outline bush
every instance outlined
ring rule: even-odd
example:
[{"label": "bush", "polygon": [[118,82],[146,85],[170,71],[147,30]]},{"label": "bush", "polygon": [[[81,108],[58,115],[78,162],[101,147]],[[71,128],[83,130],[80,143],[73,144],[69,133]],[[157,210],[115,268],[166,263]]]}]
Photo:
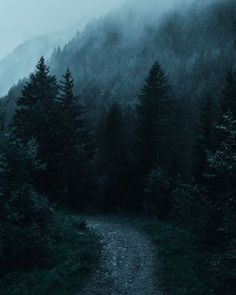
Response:
[{"label": "bush", "polygon": [[200,234],[200,233],[205,227],[206,218],[206,214],[204,204],[204,196],[201,190],[195,185],[190,184],[186,184],[180,181],[176,181],[176,187],[171,193],[173,201],[173,207],[171,213],[171,219],[175,221],[176,223],[185,227],[191,229]]},{"label": "bush", "polygon": [[157,168],[150,173],[147,178],[145,188],[145,201],[144,205],[147,210],[151,212],[156,213],[159,219],[165,219],[167,218],[170,211],[172,205],[171,202],[171,197],[170,195],[172,187],[172,182],[171,180],[161,168]]},{"label": "bush", "polygon": [[43,167],[37,159],[37,145],[33,140],[23,145],[19,140],[15,139],[11,134],[3,133],[0,136],[0,230],[0,270],[2,275],[9,271],[26,268],[45,265],[49,257],[50,251],[50,233],[49,226],[53,219],[53,212],[46,198],[35,191],[32,178],[32,174]]},{"label": "bush", "polygon": [[1,236],[2,252],[1,265],[4,269],[4,271],[13,270],[35,266],[41,266],[46,264],[50,254],[50,243],[51,245],[49,226],[53,218],[53,212],[48,203],[47,199],[35,192],[31,186],[23,186],[21,190],[12,192],[7,201],[4,202],[1,207],[1,215],[0,219],[1,223]]},{"label": "bush", "polygon": [[80,293],[78,292],[83,285],[85,280],[97,266],[98,261],[98,257],[101,251],[98,237],[93,232],[87,228],[85,222],[81,221],[80,217],[64,212],[59,212],[55,210],[55,217],[52,223],[50,223],[51,243],[50,265],[42,268],[33,268],[10,273],[0,280],[0,285],[1,295],[40,295],[45,294],[64,295]]}]

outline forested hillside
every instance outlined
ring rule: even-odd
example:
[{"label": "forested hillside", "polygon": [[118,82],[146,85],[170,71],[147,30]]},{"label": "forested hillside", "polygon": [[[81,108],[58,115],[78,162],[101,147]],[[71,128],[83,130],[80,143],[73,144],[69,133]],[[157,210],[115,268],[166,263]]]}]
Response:
[{"label": "forested hillside", "polygon": [[82,34],[76,37],[62,50],[56,50],[51,59],[52,70],[57,74],[61,74],[69,64],[76,80],[76,85],[80,85],[80,92],[85,93],[98,102],[117,101],[128,104],[136,102],[138,90],[151,65],[158,59],[165,69],[170,79],[173,89],[182,99],[187,99],[189,105],[206,94],[206,88],[210,95],[218,96],[221,90],[215,91],[222,82],[225,73],[235,59],[236,42],[235,37],[235,3],[231,0],[224,1],[213,1],[209,4],[201,5],[195,4],[160,15],[157,5],[142,13],[134,9],[117,11],[110,15],[89,25]]},{"label": "forested hillside", "polygon": [[[149,216],[146,229],[157,248],[160,259],[160,273],[157,278],[164,294],[193,295],[223,294],[232,295],[235,285],[235,246],[236,138],[236,7],[233,0],[222,1],[218,0],[196,3],[155,14],[156,5],[143,11],[124,6],[101,19],[95,20],[62,49],[56,48],[48,64],[42,56],[31,75],[10,90],[9,94],[2,100],[3,113],[1,119],[0,150],[0,170],[1,176],[0,191],[2,195],[0,210],[0,265],[0,285],[9,291],[9,276],[18,277],[17,271],[37,270],[42,268],[46,273],[46,281],[53,268],[52,281],[57,283],[58,257],[62,256],[66,270],[63,277],[66,285],[70,280],[70,265],[75,270],[71,276],[78,274],[81,281],[94,265],[100,245],[91,229],[74,217],[61,212],[61,208],[77,214],[84,212],[95,213],[131,213],[135,216]],[[77,262],[73,258],[77,254],[73,251],[68,261],[63,254],[63,247],[69,252],[77,242],[80,250]],[[46,290],[57,290],[48,280]],[[71,238],[65,243],[68,232]],[[63,229],[61,235],[58,227]],[[50,255],[55,258],[52,263]]]},{"label": "forested hillside", "polygon": [[85,25],[85,21],[81,20],[63,31],[52,34],[44,35],[40,36],[27,40],[21,44],[16,48],[9,54],[0,60],[0,96],[6,95],[6,94],[12,86],[17,84],[19,80],[26,78],[33,70],[36,62],[43,54],[48,60],[56,47],[62,47],[71,40],[78,31],[82,30]]}]

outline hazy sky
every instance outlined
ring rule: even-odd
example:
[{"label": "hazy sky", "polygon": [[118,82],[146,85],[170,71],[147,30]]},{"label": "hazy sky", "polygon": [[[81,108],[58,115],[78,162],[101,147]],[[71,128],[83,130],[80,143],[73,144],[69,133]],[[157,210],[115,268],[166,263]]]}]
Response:
[{"label": "hazy sky", "polygon": [[0,0],[0,58],[13,50],[18,45],[27,39],[39,35],[59,31],[83,18],[86,19],[92,17],[97,17],[102,15],[121,4],[125,0]]}]

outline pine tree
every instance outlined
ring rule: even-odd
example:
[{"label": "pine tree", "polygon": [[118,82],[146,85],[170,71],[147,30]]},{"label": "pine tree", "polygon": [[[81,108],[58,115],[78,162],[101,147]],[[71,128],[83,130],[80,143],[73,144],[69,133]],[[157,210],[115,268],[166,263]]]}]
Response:
[{"label": "pine tree", "polygon": [[204,179],[204,174],[206,170],[207,164],[207,150],[209,150],[212,148],[214,120],[214,113],[212,99],[209,95],[206,100],[203,104],[201,109],[200,118],[200,122],[198,127],[197,136],[197,141],[195,150],[194,165],[194,176],[196,180],[200,185]]},{"label": "pine tree", "polygon": [[56,185],[54,182],[54,173],[55,169],[54,165],[55,161],[54,156],[54,152],[55,148],[54,143],[54,136],[56,128],[55,123],[55,106],[58,89],[56,77],[49,74],[49,69],[46,65],[43,57],[42,56],[36,67],[36,72],[30,75],[30,79],[23,88],[21,97],[17,101],[17,107],[12,125],[14,134],[19,138],[25,142],[31,138],[35,138],[39,145],[39,157],[47,164],[47,168],[43,175],[39,177],[40,181],[39,186],[48,192],[53,191]]},{"label": "pine tree", "polygon": [[55,101],[57,94],[58,89],[56,80],[55,76],[51,76],[49,73],[49,69],[46,65],[43,56],[41,58],[36,66],[36,72],[30,75],[29,83],[28,81],[23,89],[21,97],[17,101],[17,109],[14,118],[13,126],[15,134],[20,138],[24,140],[34,137],[39,141],[40,145],[44,143],[43,140],[47,135],[51,128],[50,123],[52,122],[50,121],[55,105]]},{"label": "pine tree", "polygon": [[50,224],[53,219],[53,212],[46,198],[37,192],[34,187],[34,180],[33,178],[34,172],[45,168],[37,158],[38,146],[33,139],[24,144],[9,133],[1,132],[0,137],[0,235],[1,254],[0,257],[0,275],[7,272],[32,267],[42,266],[46,264],[51,254],[50,235]]},{"label": "pine tree", "polygon": [[114,103],[107,114],[100,129],[98,141],[98,152],[97,169],[99,173],[100,194],[104,196],[103,202],[105,205],[106,209],[111,210],[117,207],[124,207],[128,201],[126,197],[128,181],[129,162],[128,162],[125,144],[125,139],[124,120],[121,107],[116,103]]},{"label": "pine tree", "polygon": [[89,201],[85,198],[88,198],[91,192],[92,186],[91,168],[93,155],[92,148],[91,137],[87,129],[85,119],[85,111],[81,102],[81,98],[74,95],[73,90],[74,84],[72,75],[69,68],[64,76],[63,75],[64,80],[60,82],[60,91],[57,103],[58,120],[57,133],[57,159],[59,175],[59,186],[66,202],[73,206],[81,207],[85,203]]},{"label": "pine tree", "polygon": [[223,92],[222,111],[224,113],[231,111],[234,117],[236,117],[236,76],[232,69],[226,76],[225,86]]},{"label": "pine tree", "polygon": [[167,77],[159,64],[155,63],[152,67],[147,78],[139,99],[139,103],[137,107],[137,135],[136,148],[138,168],[142,175],[147,175],[151,170],[157,166],[161,166],[166,164],[167,156],[169,122],[171,121],[169,112],[170,108],[170,88]]},{"label": "pine tree", "polygon": [[218,251],[212,260],[213,269],[216,273],[215,292],[221,294],[231,294],[235,284],[235,222],[236,202],[235,198],[236,188],[236,120],[231,112],[227,112],[216,127],[217,134],[221,140],[214,151],[208,153],[208,167],[206,175],[205,175],[207,183],[207,195],[205,203],[207,210],[207,222],[205,228],[205,242],[211,245],[214,249]]},{"label": "pine tree", "polygon": [[[216,137],[220,138],[221,141],[219,143],[215,148],[214,146],[215,151],[208,152],[207,165],[207,171],[206,176],[208,180],[212,185],[210,190],[214,190],[216,194],[217,193],[223,194],[231,191],[234,192],[236,191],[236,121],[231,111],[223,115],[221,122],[216,126]],[[216,142],[218,141],[216,138]]]}]

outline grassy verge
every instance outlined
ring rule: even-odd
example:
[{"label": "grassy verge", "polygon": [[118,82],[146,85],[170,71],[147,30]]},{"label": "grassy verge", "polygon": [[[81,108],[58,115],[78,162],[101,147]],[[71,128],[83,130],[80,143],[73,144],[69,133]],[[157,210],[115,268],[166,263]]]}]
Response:
[{"label": "grassy verge", "polygon": [[197,237],[193,234],[184,229],[171,224],[162,223],[157,221],[144,225],[145,230],[149,233],[157,248],[158,252],[158,264],[160,267],[158,270],[158,279],[160,280],[161,286],[164,291],[164,294],[187,295],[208,295],[212,294],[212,278],[209,269],[209,264],[208,262],[210,257],[209,253],[203,251]]},{"label": "grassy verge", "polygon": [[1,295],[40,295],[45,294],[62,295],[75,294],[82,286],[84,281],[91,273],[98,263],[99,251],[100,249],[98,239],[95,234],[86,227],[77,216],[70,214],[62,213],[58,213],[52,228],[53,251],[51,259],[51,266],[46,269],[37,269],[26,272],[27,271],[22,271],[15,273],[8,274],[0,283],[0,290]]},{"label": "grassy verge", "polygon": [[150,216],[143,216],[132,215],[123,217],[128,222],[134,225],[138,229],[142,230],[148,234],[156,247],[157,251],[157,261],[156,278],[160,287],[165,295],[211,295],[216,294],[212,291],[214,283],[214,276],[210,271],[209,262],[214,254],[204,251],[198,239],[197,235],[171,223],[161,222]]}]

